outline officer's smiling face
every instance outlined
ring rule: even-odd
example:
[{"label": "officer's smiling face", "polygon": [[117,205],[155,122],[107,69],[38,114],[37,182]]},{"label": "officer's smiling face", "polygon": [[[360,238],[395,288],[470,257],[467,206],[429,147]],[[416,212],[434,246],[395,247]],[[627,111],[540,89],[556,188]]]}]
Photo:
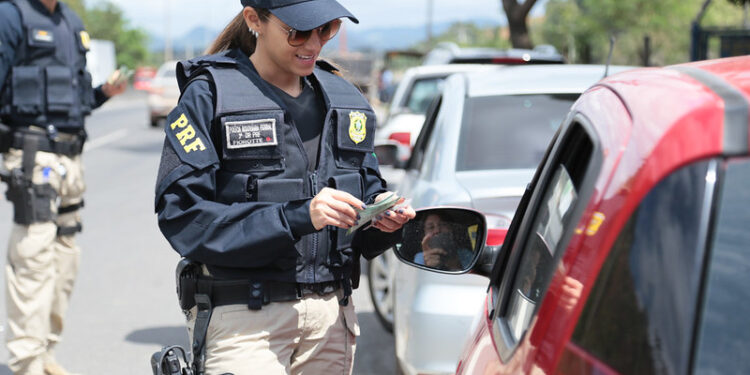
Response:
[{"label": "officer's smiling face", "polygon": [[286,25],[280,20],[271,14],[271,19],[263,23],[262,35],[258,42],[256,52],[266,53],[269,61],[273,64],[279,73],[284,74],[292,74],[296,76],[306,76],[312,74],[317,59],[320,53],[322,48],[327,42],[322,40],[317,32],[313,32],[307,41],[298,47],[292,46],[287,42],[290,27]]}]

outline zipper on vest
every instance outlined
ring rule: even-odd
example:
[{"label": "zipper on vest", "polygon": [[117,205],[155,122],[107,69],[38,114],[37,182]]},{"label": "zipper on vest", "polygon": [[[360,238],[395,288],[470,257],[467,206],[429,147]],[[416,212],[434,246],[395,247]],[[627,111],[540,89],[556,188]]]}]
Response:
[{"label": "zipper on vest", "polygon": [[[315,276],[315,272],[318,246],[318,238],[319,232],[312,232],[312,258],[309,264],[308,278],[312,283],[316,283]],[[313,198],[318,193],[318,189],[317,185],[318,181],[318,175],[316,170],[310,175],[311,185],[311,190]]]}]

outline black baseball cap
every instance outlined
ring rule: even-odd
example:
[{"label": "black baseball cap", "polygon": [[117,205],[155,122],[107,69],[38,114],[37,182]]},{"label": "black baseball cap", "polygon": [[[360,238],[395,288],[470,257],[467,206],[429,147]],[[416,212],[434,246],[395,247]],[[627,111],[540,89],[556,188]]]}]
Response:
[{"label": "black baseball cap", "polygon": [[353,23],[359,23],[358,19],[354,17],[351,13],[335,0],[241,0],[242,6],[249,6],[255,8],[263,8],[268,10],[286,24],[294,29],[302,31],[311,30],[324,24],[332,20],[345,17],[350,19]]}]

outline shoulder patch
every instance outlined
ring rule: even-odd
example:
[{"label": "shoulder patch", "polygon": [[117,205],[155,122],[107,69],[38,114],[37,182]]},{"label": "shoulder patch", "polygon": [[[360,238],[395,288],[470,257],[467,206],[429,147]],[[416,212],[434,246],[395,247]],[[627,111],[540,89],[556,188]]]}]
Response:
[{"label": "shoulder patch", "polygon": [[188,111],[182,105],[178,105],[168,116],[165,128],[166,138],[176,153],[183,162],[191,165],[197,168],[203,168],[218,161],[210,140],[195,123],[191,118]]}]

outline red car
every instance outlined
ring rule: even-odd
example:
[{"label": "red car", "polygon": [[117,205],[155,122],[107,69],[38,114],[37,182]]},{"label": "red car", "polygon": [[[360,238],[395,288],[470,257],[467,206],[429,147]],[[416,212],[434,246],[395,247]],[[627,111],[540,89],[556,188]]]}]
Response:
[{"label": "red car", "polygon": [[[607,77],[584,93],[572,108],[548,150],[520,204],[501,249],[482,245],[486,226],[481,214],[469,210],[441,208],[424,210],[404,229],[403,242],[395,247],[398,258],[417,267],[447,273],[471,272],[488,276],[490,282],[485,305],[459,363],[456,374],[750,374],[750,188],[750,56],[655,68],[638,69]],[[441,235],[442,243],[427,235],[427,223],[438,218],[453,224],[451,235]]]},{"label": "red car", "polygon": [[134,89],[139,90],[149,90],[152,80],[156,74],[156,68],[148,66],[142,66],[135,69],[133,80],[133,85]]}]

